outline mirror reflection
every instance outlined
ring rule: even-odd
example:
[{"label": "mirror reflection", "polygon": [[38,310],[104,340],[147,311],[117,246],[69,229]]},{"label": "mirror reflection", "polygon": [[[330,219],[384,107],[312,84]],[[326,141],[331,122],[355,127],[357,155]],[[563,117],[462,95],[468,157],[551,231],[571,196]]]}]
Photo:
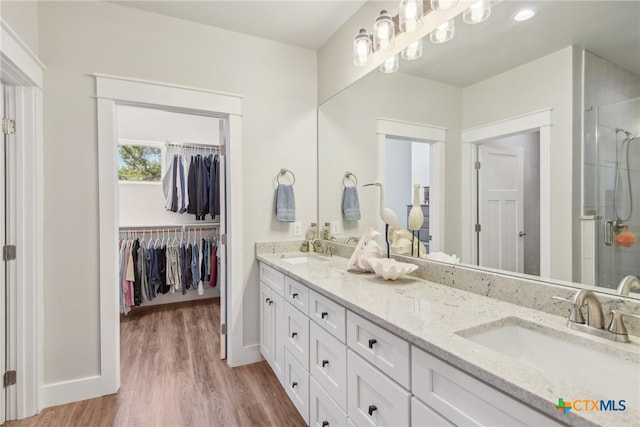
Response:
[{"label": "mirror reflection", "polygon": [[[455,20],[455,36],[450,42],[434,44],[425,37],[421,59],[400,60],[398,72],[390,74],[373,71],[319,107],[319,222],[332,224],[333,239],[352,242],[370,227],[384,232],[385,226],[380,214],[380,190],[362,185],[379,181],[385,189],[384,207],[393,210],[401,227],[410,229],[410,212],[414,206],[415,184],[420,184],[416,207],[424,214],[419,236],[427,251],[459,255],[462,262],[486,268],[614,289],[628,276],[640,275],[640,144],[640,2],[617,1],[505,1],[494,3],[489,19],[477,25],[466,25],[460,15]],[[355,174],[359,184],[348,184],[357,195],[360,219],[354,221],[345,215],[345,171]],[[536,13],[526,22],[512,19],[525,7]],[[409,252],[411,248],[395,247],[395,252]]]}]

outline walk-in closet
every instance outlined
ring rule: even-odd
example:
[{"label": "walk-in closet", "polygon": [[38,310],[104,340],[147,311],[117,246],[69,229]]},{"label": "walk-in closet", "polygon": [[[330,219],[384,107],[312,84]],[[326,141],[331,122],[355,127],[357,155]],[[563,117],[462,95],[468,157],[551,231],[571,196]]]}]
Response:
[{"label": "walk-in closet", "polygon": [[[144,307],[178,303],[196,300],[208,300],[213,316],[213,304],[219,305],[220,289],[223,284],[220,251],[221,210],[224,206],[223,194],[225,181],[221,168],[221,119],[136,106],[118,105],[117,110],[118,248],[119,267],[116,286],[119,294],[121,320]],[[219,314],[214,321],[218,326],[210,333],[218,333],[220,320]],[[145,334],[154,333],[146,329]]]}]

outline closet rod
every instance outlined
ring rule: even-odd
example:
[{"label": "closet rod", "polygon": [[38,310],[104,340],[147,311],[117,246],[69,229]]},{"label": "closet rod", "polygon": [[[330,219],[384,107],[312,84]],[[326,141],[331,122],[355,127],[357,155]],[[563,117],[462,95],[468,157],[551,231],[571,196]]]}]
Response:
[{"label": "closet rod", "polygon": [[121,138],[118,138],[118,142],[121,143],[131,145],[149,145],[154,146],[173,147],[191,149],[202,149],[212,151],[220,151],[220,145],[201,144],[195,143],[176,143],[168,141],[141,140]]},{"label": "closet rod", "polygon": [[177,231],[183,231],[205,229],[216,229],[220,227],[220,222],[210,223],[182,225],[160,226],[125,226],[119,227],[119,231],[133,231],[137,230],[144,231],[154,230]]}]

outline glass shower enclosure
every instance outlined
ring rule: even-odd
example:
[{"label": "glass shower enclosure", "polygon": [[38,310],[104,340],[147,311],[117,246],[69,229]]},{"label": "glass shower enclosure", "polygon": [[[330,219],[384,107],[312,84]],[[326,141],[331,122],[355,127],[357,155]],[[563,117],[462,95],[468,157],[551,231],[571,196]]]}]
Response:
[{"label": "glass shower enclosure", "polygon": [[596,254],[596,285],[611,288],[616,288],[621,279],[628,275],[640,276],[640,242],[631,243],[640,236],[640,97],[597,107],[597,122],[596,133],[597,147],[596,194],[598,220],[595,234]]}]

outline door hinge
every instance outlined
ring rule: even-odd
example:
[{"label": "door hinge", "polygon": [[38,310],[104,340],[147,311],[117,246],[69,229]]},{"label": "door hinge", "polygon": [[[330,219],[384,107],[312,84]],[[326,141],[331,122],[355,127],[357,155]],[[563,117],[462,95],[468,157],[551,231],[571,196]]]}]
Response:
[{"label": "door hinge", "polygon": [[475,171],[476,170],[480,170],[481,168],[481,163],[480,161],[476,161],[474,164]]},{"label": "door hinge", "polygon": [[220,145],[219,152],[220,155],[225,156],[226,156],[226,145]]},{"label": "door hinge", "polygon": [[3,261],[11,261],[16,259],[16,254],[17,250],[15,245],[7,245],[3,246]]},{"label": "door hinge", "polygon": [[222,245],[226,245],[227,243],[227,236],[226,234],[222,234],[220,238],[221,243]]},{"label": "door hinge", "polygon": [[6,387],[13,385],[15,385],[17,381],[17,377],[16,372],[15,370],[5,371],[3,378],[3,386]]},{"label": "door hinge", "polygon": [[10,135],[15,133],[15,120],[14,120],[3,118],[2,121],[2,129],[4,134],[6,135]]},{"label": "door hinge", "polygon": [[475,232],[481,232],[481,224],[475,224]]},{"label": "door hinge", "polygon": [[221,333],[222,335],[226,335],[227,333],[227,324],[222,324],[221,327]]}]

